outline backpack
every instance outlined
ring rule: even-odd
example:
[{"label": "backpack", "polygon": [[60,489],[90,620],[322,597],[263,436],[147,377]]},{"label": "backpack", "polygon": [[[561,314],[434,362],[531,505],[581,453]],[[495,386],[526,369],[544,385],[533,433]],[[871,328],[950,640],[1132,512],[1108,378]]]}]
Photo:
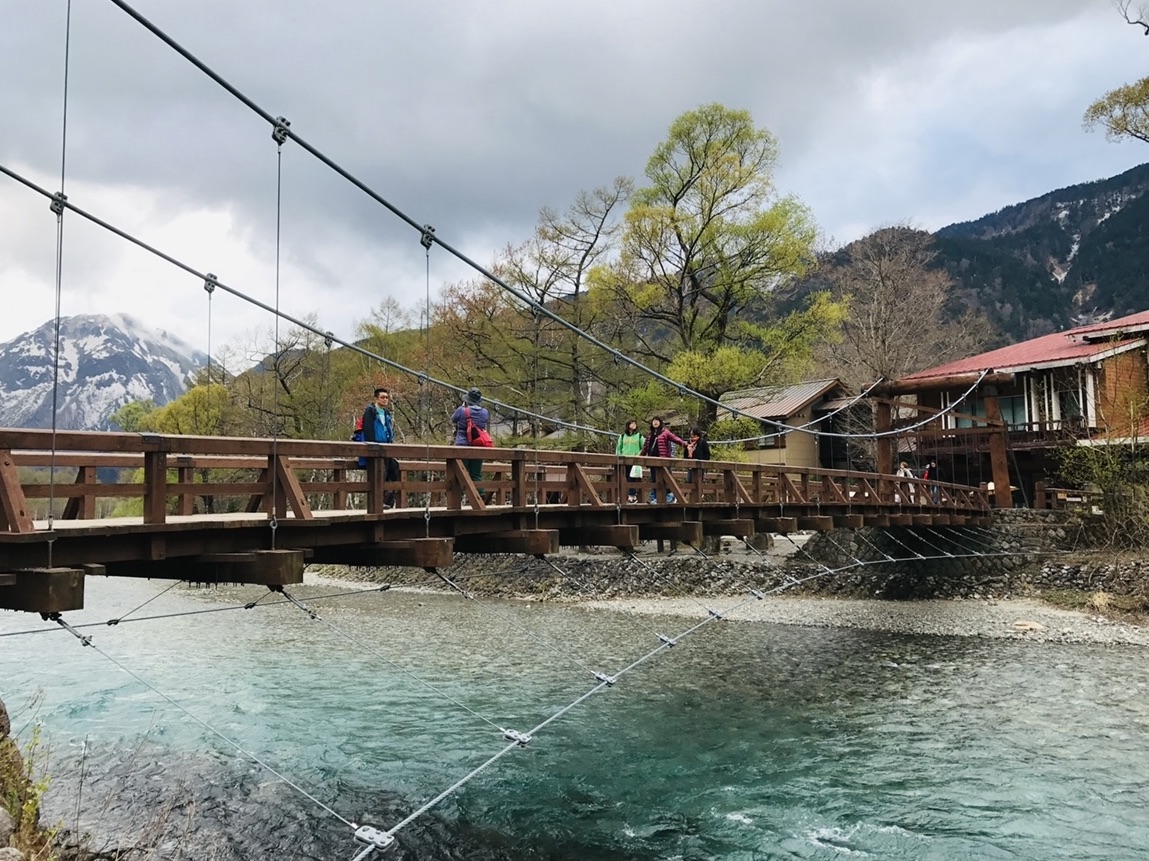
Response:
[{"label": "backpack", "polygon": [[472,422],[468,406],[463,408],[466,419],[466,437],[470,446],[477,447],[494,447],[493,440],[487,431],[478,427]]},{"label": "backpack", "polygon": [[350,437],[351,441],[363,442],[365,438],[363,428],[363,417],[360,415],[356,420],[353,431]]}]

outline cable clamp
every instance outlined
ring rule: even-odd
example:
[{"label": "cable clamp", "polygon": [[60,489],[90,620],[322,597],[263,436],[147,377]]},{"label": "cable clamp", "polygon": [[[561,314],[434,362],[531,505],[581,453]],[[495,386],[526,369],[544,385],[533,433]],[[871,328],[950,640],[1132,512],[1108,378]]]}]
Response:
[{"label": "cable clamp", "polygon": [[395,838],[391,834],[369,825],[361,825],[356,830],[354,836],[355,841],[377,849],[387,849],[395,842]]},{"label": "cable clamp", "polygon": [[329,349],[333,346],[334,340],[334,333],[330,331],[326,331],[324,334],[324,342],[327,349]]},{"label": "cable clamp", "polygon": [[763,600],[765,596],[763,592],[753,589],[749,589],[750,594],[754,596],[758,600]]},{"label": "cable clamp", "polygon": [[425,224],[423,228],[420,240],[420,243],[425,249],[430,250],[434,242],[435,228],[429,224]]},{"label": "cable clamp", "polygon": [[427,371],[420,371],[417,375],[416,379],[419,386],[422,386],[426,384],[429,378]]},{"label": "cable clamp", "polygon": [[203,288],[210,296],[215,291],[217,284],[217,276],[213,273],[208,272],[205,276],[205,280]]},{"label": "cable clamp", "polygon": [[670,647],[677,645],[678,640],[663,634],[658,634],[658,638],[661,642]]},{"label": "cable clamp", "polygon": [[609,687],[613,686],[617,682],[617,678],[613,676],[608,676],[601,672],[595,672],[594,677],[597,681],[605,683]]},{"label": "cable clamp", "polygon": [[712,617],[718,620],[724,619],[723,614],[711,608],[707,608],[708,614]]},{"label": "cable clamp", "polygon": [[272,133],[272,138],[278,145],[282,146],[286,141],[289,135],[289,131],[291,123],[284,117],[280,116],[275,119],[275,126]]},{"label": "cable clamp", "polygon": [[532,736],[520,732],[512,729],[503,729],[503,735],[507,740],[512,741],[523,747],[524,747],[532,740]]},{"label": "cable clamp", "polygon": [[63,214],[67,197],[63,192],[56,192],[52,197],[52,201],[50,205],[51,211],[59,217]]},{"label": "cable clamp", "polygon": [[91,638],[87,636],[82,635],[73,627],[64,620],[58,612],[47,615],[47,619],[55,622],[81,641],[82,646],[91,646]]}]

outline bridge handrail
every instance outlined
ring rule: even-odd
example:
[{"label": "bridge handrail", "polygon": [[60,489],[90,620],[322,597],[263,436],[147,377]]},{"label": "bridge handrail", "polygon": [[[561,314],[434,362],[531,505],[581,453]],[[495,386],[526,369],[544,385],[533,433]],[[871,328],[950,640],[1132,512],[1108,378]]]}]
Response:
[{"label": "bridge handrail", "polygon": [[[161,524],[171,515],[190,515],[215,504],[216,497],[246,498],[246,511],[309,519],[317,506],[383,516],[394,500],[400,506],[434,504],[455,511],[467,504],[480,511],[491,501],[518,507],[542,504],[609,506],[622,504],[628,492],[673,494],[679,505],[816,505],[842,513],[854,510],[944,509],[959,512],[983,512],[990,507],[986,491],[954,484],[846,470],[768,464],[641,457],[563,451],[329,441],[78,431],[55,432],[35,429],[0,429],[0,532],[29,532],[35,529],[27,501],[54,497],[64,504],[61,519],[96,520],[98,499],[142,498],[144,523]],[[18,469],[50,466],[75,471],[75,478],[48,484],[20,481]],[[466,460],[483,460],[482,491],[469,477]],[[100,469],[142,470],[142,479],[118,473],[113,481],[101,481]],[[386,464],[392,458],[400,465],[399,481],[387,481]],[[644,467],[642,480],[630,481],[627,471],[634,463]],[[691,483],[681,480],[684,468],[694,471]],[[357,459],[366,458],[366,468],[360,470]]]}]

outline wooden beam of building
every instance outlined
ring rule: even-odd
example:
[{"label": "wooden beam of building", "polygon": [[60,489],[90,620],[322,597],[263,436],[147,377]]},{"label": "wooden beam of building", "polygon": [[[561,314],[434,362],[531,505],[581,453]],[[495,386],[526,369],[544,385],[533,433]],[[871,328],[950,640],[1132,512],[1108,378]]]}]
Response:
[{"label": "wooden beam of building", "polygon": [[[1006,434],[1004,429],[991,435],[989,440],[990,462],[994,483],[994,508],[1011,508],[1013,503],[1008,464],[1008,452]],[[984,396],[985,411],[988,419],[1002,424],[998,391],[994,388]]]},{"label": "wooden beam of building", "polygon": [[82,609],[84,601],[84,571],[79,568],[37,568],[4,573],[14,575],[15,583],[0,587],[0,609],[17,610],[45,614],[58,613]]},{"label": "wooden beam of building", "polygon": [[[952,375],[912,380],[898,380],[880,384],[871,389],[870,393],[876,396],[885,396],[937,391],[952,389],[966,389],[977,383],[981,374],[971,374]],[[1015,381],[1015,375],[1011,373],[988,373],[980,382],[985,385],[1009,385]]]},{"label": "wooden beam of building", "polygon": [[536,530],[524,529],[482,534],[455,536],[454,541],[454,550],[458,553],[504,553],[534,555],[558,554],[560,547],[560,530]]},{"label": "wooden beam of building", "polygon": [[454,559],[454,538],[425,538],[418,539],[380,542],[368,545],[323,547],[316,547],[311,562],[326,564],[339,564],[372,567],[398,567],[441,568],[450,566]]},{"label": "wooden beam of building", "polygon": [[703,525],[701,521],[683,521],[681,522],[657,523],[647,523],[639,524],[640,537],[644,540],[670,540],[682,542],[692,546],[700,546],[703,539]]},{"label": "wooden beam of building", "polygon": [[640,543],[639,526],[631,524],[594,526],[583,526],[560,528],[560,544],[568,546],[597,546],[614,547],[622,549],[632,549]]},{"label": "wooden beam of building", "polygon": [[303,550],[261,550],[245,552],[206,554],[197,556],[150,560],[110,562],[105,565],[107,575],[181,580],[199,583],[237,583],[272,586],[277,585],[296,585],[302,583],[306,558]]}]

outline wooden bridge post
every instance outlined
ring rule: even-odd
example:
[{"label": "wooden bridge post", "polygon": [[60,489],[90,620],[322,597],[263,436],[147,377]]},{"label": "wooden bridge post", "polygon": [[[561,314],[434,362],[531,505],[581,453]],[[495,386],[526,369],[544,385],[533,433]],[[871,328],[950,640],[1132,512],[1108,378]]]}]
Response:
[{"label": "wooden bridge post", "polygon": [[527,484],[526,475],[527,474],[525,456],[522,452],[515,452],[511,463],[512,476],[511,502],[514,507],[518,508],[526,505]]},{"label": "wooden bridge post", "polygon": [[386,473],[386,457],[367,457],[366,475],[368,487],[366,504],[368,514],[380,514],[386,511],[384,485]]},{"label": "wooden bridge post", "polygon": [[163,524],[166,520],[166,497],[167,451],[145,451],[144,456],[144,492],[143,515],[145,524]]},{"label": "wooden bridge post", "polygon": [[5,527],[7,532],[26,533],[34,531],[34,524],[28,512],[27,503],[10,450],[0,450],[0,522],[0,526]]},{"label": "wooden bridge post", "polygon": [[[177,497],[177,514],[190,517],[194,512],[194,505],[196,493],[181,489]],[[178,466],[177,471],[179,485],[190,485],[194,483],[194,468],[187,466]],[[88,517],[92,515],[84,515]]]}]

